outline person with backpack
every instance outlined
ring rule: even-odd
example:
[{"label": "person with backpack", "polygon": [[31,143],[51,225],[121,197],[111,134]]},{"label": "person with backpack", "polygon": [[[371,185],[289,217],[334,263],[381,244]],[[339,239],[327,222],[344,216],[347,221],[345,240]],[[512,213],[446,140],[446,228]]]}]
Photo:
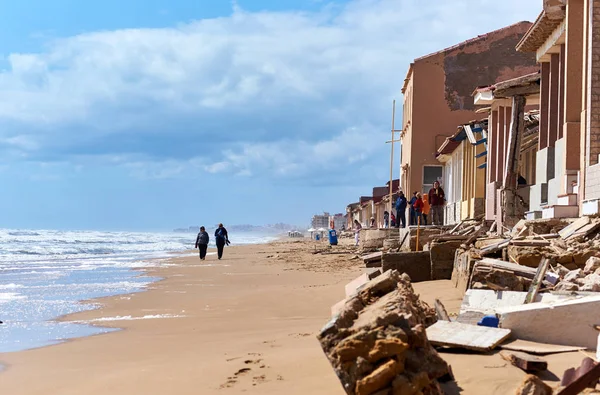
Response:
[{"label": "person with backpack", "polygon": [[417,200],[417,191],[415,191],[410,201],[409,202],[409,222],[410,226],[418,225],[417,224],[417,216],[414,206],[415,208],[415,203]]},{"label": "person with backpack", "polygon": [[229,245],[228,234],[226,229],[221,222],[218,226],[218,228],[215,232],[215,236],[216,244],[218,252],[218,259],[221,260],[223,253],[224,248],[226,244]]},{"label": "person with backpack", "polygon": [[198,233],[195,245],[195,248],[199,248],[199,256],[201,260],[205,260],[207,252],[207,248],[209,243],[209,234],[205,231],[205,227],[203,226],[201,227],[200,228],[200,232]]}]

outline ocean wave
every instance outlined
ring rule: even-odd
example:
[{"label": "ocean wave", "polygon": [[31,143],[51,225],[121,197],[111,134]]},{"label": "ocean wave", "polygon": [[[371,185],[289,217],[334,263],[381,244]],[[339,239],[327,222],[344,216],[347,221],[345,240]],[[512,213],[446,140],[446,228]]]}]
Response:
[{"label": "ocean wave", "polygon": [[85,323],[104,322],[119,321],[142,320],[154,319],[177,318],[183,318],[187,316],[183,315],[160,314],[156,315],[147,315],[139,317],[134,317],[130,315],[125,316],[105,317],[83,321],[71,321],[77,323]]},{"label": "ocean wave", "polygon": [[39,233],[30,231],[14,231],[6,233],[11,236],[41,236]]}]

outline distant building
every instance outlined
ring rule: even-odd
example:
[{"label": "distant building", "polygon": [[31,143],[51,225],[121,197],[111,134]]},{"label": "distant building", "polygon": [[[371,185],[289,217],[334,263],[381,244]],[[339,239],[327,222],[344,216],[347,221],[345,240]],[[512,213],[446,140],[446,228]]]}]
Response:
[{"label": "distant building", "polygon": [[462,125],[481,118],[476,112],[472,93],[475,87],[493,85],[495,83],[538,71],[534,54],[515,51],[515,47],[530,27],[532,23],[523,22],[480,36],[443,50],[417,59],[410,66],[402,90],[404,96],[403,111],[401,166],[401,187],[408,197],[415,191],[428,192],[435,181],[444,182],[443,166],[436,158],[436,152],[446,138],[452,135],[458,125]]},{"label": "distant building", "polygon": [[329,227],[329,219],[330,215],[327,211],[321,215],[314,215],[312,218],[311,223],[311,227],[316,229],[323,228],[328,229]]},{"label": "distant building", "polygon": [[343,213],[339,213],[332,216],[330,217],[330,221],[334,221],[334,226],[336,230],[340,230],[342,227],[346,227],[346,217]]}]

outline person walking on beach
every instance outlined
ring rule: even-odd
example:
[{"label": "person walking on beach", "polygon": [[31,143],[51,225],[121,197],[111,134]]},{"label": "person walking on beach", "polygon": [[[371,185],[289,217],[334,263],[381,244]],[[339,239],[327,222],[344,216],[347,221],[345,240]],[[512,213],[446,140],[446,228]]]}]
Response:
[{"label": "person walking on beach", "polygon": [[422,214],[424,205],[421,193],[416,193],[415,198],[415,203],[413,204],[415,215],[415,223],[416,225],[421,224],[423,223],[422,218]]},{"label": "person walking on beach", "polygon": [[402,224],[401,227],[404,228],[406,227],[406,216],[407,200],[403,192],[401,190],[395,204],[396,208],[397,215],[396,222],[396,228],[400,228],[400,223]]},{"label": "person walking on beach", "polygon": [[412,226],[417,225],[417,220],[416,213],[414,207],[415,203],[417,199],[417,193],[419,193],[415,191],[414,193],[413,191],[413,196],[410,201],[409,204],[409,217],[410,215],[409,224]]},{"label": "person walking on beach", "polygon": [[205,260],[207,252],[207,248],[209,243],[209,234],[205,231],[205,227],[203,225],[201,228],[200,226],[200,231],[197,236],[195,247],[195,248],[199,248],[199,256],[201,260]]},{"label": "person walking on beach", "polygon": [[220,261],[223,255],[223,251],[226,244],[229,245],[228,234],[226,229],[223,225],[221,222],[215,232],[215,239],[217,247],[218,253],[218,258]]},{"label": "person walking on beach", "polygon": [[443,225],[443,209],[445,201],[445,194],[438,181],[435,181],[432,189],[428,192],[429,201],[431,208],[432,225]]},{"label": "person walking on beach", "polygon": [[362,227],[358,220],[354,220],[354,224],[355,242],[355,246],[358,246],[360,237],[360,232],[362,228]]}]

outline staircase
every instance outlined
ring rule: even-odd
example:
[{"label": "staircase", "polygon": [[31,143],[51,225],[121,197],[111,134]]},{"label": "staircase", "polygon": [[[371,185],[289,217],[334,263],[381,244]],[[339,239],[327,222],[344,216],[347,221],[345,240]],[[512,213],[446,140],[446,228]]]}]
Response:
[{"label": "staircase", "polygon": [[578,188],[578,172],[565,174],[564,182],[567,187],[567,194],[558,195],[556,204],[542,207],[542,218],[575,218],[579,217]]}]

